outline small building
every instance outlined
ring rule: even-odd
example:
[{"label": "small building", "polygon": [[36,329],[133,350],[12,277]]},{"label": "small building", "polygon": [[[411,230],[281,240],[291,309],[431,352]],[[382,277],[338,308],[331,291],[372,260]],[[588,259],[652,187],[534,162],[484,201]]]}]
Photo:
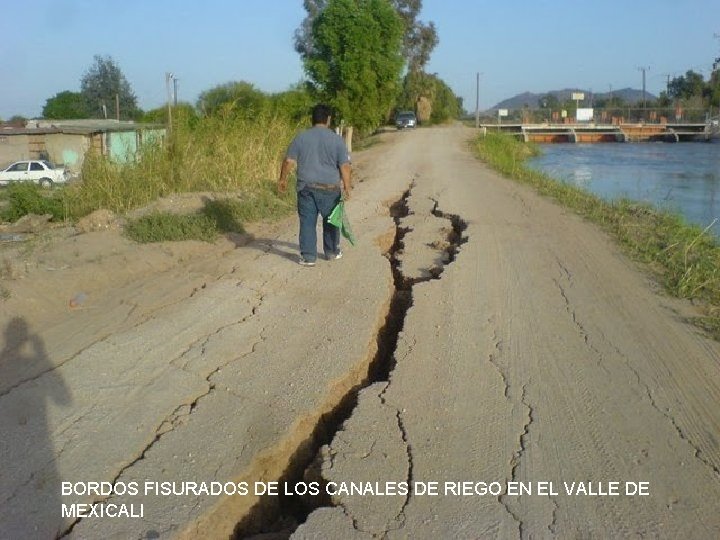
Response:
[{"label": "small building", "polygon": [[136,160],[139,150],[146,144],[161,144],[165,137],[166,131],[164,126],[152,124],[141,124],[125,121],[88,119],[90,120],[29,120],[24,128],[0,128],[0,167],[6,166],[14,161],[32,159],[47,159],[58,165],[62,165],[72,172],[80,172],[85,155],[90,148],[118,163],[126,163]]}]

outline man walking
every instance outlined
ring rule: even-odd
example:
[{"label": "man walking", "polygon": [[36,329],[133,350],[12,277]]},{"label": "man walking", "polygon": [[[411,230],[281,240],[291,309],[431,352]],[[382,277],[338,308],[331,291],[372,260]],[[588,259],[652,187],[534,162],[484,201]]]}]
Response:
[{"label": "man walking", "polygon": [[282,194],[287,190],[288,176],[294,167],[297,166],[297,204],[299,219],[300,264],[304,266],[314,266],[317,258],[317,240],[316,229],[318,213],[323,217],[323,248],[325,256],[328,260],[339,259],[343,256],[339,246],[340,232],[338,228],[328,223],[327,218],[343,195],[348,200],[351,188],[351,166],[347,149],[342,138],[329,129],[331,118],[331,112],[328,106],[320,104],[315,106],[312,111],[312,119],[313,127],[297,135],[289,147],[281,169],[278,188]]}]

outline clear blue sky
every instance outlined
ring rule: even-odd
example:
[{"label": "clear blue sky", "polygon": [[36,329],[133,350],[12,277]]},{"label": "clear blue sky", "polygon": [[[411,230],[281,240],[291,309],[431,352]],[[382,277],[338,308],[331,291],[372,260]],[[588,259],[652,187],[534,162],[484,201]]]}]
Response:
[{"label": "clear blue sky", "polygon": [[[245,80],[268,92],[281,91],[303,78],[301,63],[292,46],[292,35],[304,16],[301,0],[40,0],[4,0],[0,25],[0,119],[17,114],[29,117],[39,116],[47,99],[64,90],[78,91],[81,77],[92,64],[94,54],[111,55],[126,76],[144,110],[162,105],[166,98],[164,73],[171,70],[178,79],[179,99],[194,103],[200,92],[227,81]],[[464,99],[467,110],[475,110],[475,72],[481,72],[480,108],[488,108],[501,100],[525,91],[538,92],[576,86],[600,92],[627,87],[641,88],[640,66],[649,66],[647,90],[656,94],[664,88],[667,74],[679,75],[691,68],[708,76],[713,59],[720,54],[720,8],[720,0],[425,0],[421,19],[435,22],[441,39],[426,70],[437,73]]]}]

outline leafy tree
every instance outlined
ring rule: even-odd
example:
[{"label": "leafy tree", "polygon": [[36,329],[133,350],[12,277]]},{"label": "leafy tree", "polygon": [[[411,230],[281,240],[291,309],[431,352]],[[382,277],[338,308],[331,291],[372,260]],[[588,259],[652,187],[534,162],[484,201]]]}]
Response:
[{"label": "leafy tree", "polygon": [[560,103],[558,98],[555,94],[549,93],[541,97],[538,101],[538,107],[544,109],[556,110],[560,108]]},{"label": "leafy tree", "polygon": [[[706,83],[703,94],[708,100],[711,107],[720,107],[720,73],[717,69],[712,72],[709,81]],[[720,60],[717,58],[716,62]]]},{"label": "leafy tree", "polygon": [[[416,110],[418,100],[422,97],[431,97],[433,93],[433,85],[429,75],[421,71],[408,71],[403,80],[402,92],[398,102],[398,108],[402,110]],[[421,120],[429,120],[425,118]]]},{"label": "leafy tree", "polygon": [[684,76],[673,78],[668,85],[668,95],[675,99],[688,99],[697,96],[702,96],[705,84],[702,75],[691,70],[688,70]]},{"label": "leafy tree", "polygon": [[[438,45],[438,36],[434,23],[425,24],[417,19],[422,7],[422,0],[390,0],[390,3],[399,15],[403,23],[403,57],[410,71],[421,71],[429,60],[431,52]],[[295,33],[295,50],[304,57],[309,56],[314,53],[313,32],[313,24],[328,5],[330,0],[304,0],[303,4],[307,15]]]},{"label": "leafy tree", "polygon": [[430,119],[432,123],[443,123],[460,117],[462,110],[461,102],[448,85],[438,77],[432,74],[434,89],[434,98],[432,102],[432,111]]},{"label": "leafy tree", "polygon": [[403,31],[402,20],[388,0],[328,0],[327,4],[312,26],[312,47],[303,57],[304,67],[310,78],[311,86],[317,95],[336,109],[341,119],[364,132],[372,131],[389,115],[400,89],[400,74],[403,64],[401,52]]},{"label": "leafy tree", "polygon": [[298,123],[305,121],[309,118],[309,113],[314,103],[313,97],[309,92],[305,84],[299,83],[285,92],[277,93],[270,96],[270,100],[273,113],[277,115]]},{"label": "leafy tree", "polygon": [[137,101],[129,83],[115,62],[110,56],[103,57],[95,54],[93,64],[83,77],[81,81],[81,93],[85,101],[89,117],[104,118],[107,111],[107,117],[114,117],[116,95],[119,96],[120,114],[121,119],[132,119],[137,117],[142,113],[137,105]]},{"label": "leafy tree", "polygon": [[204,115],[212,115],[223,109],[232,111],[237,114],[247,118],[254,118],[266,110],[268,105],[268,100],[266,95],[252,84],[244,81],[232,81],[214,87],[201,93],[197,102],[197,107]]},{"label": "leafy tree", "polygon": [[439,40],[435,26],[433,22],[426,24],[418,20],[418,16],[422,8],[422,0],[391,0],[391,2],[402,19],[404,24],[403,53],[409,71],[422,71],[429,60],[433,49],[437,46]]},{"label": "leafy tree", "polygon": [[48,98],[42,112],[44,118],[51,119],[77,119],[88,118],[89,115],[86,106],[86,102],[81,93],[69,91],[58,92],[53,98]]},{"label": "leafy tree", "polygon": [[[418,117],[421,122],[442,123],[461,116],[463,112],[462,99],[455,95],[448,85],[435,74],[428,74],[421,71],[410,71],[405,75],[402,94],[398,102],[398,110],[414,110],[418,111]],[[418,104],[421,99],[424,103],[424,108],[429,106],[429,111],[419,110]]]},{"label": "leafy tree", "polygon": [[295,32],[295,50],[303,57],[309,56],[315,53],[313,42],[313,25],[319,16],[328,4],[328,0],[303,0],[303,5],[307,13],[306,17],[302,22],[300,27]]}]

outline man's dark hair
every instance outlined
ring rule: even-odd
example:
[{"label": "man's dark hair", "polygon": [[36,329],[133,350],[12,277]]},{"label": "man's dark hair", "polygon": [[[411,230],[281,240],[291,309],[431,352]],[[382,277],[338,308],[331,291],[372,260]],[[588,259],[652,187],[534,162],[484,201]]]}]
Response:
[{"label": "man's dark hair", "polygon": [[332,116],[332,111],[330,107],[323,104],[319,104],[312,108],[312,124],[314,125],[327,123],[329,117]]}]

